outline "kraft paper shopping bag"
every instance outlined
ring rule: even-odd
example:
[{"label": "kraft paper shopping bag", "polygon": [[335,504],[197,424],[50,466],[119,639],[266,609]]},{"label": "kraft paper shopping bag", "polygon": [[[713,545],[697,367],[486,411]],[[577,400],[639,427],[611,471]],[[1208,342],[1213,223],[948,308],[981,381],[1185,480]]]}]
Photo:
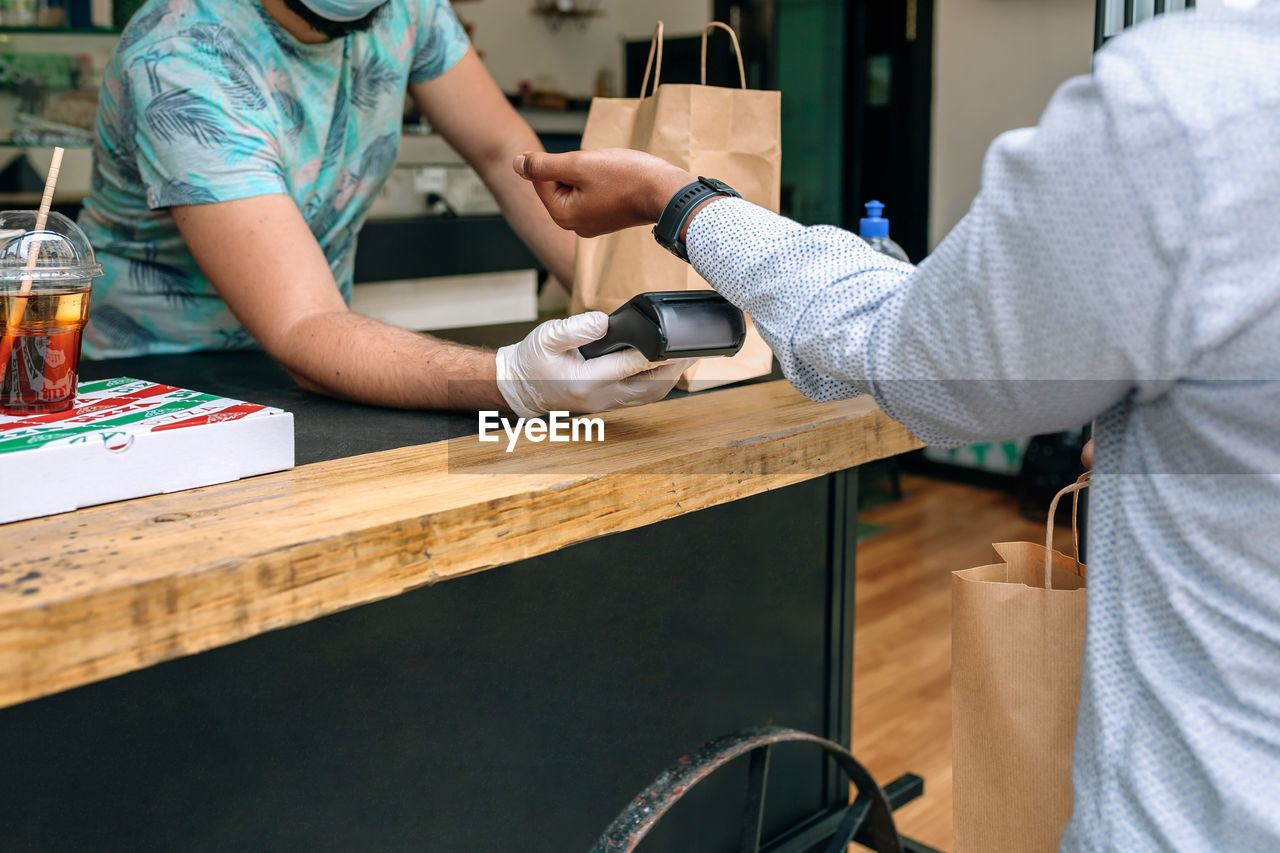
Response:
[{"label": "kraft paper shopping bag", "polygon": [[1085,566],[1051,548],[1054,517],[1059,498],[1070,492],[1075,500],[1089,478],[1087,474],[1052,499],[1046,543],[1001,543],[993,545],[1002,563],[953,572],[952,686],[953,690],[953,817],[956,853],[1007,851],[1034,853],[1056,851],[1073,802],[1070,776],[1086,618]]},{"label": "kraft paper shopping bag", "polygon": [[[704,28],[702,42],[702,85],[661,84],[663,28],[660,21],[655,29],[640,98],[594,98],[581,144],[584,149],[620,147],[645,151],[692,172],[726,181],[747,199],[777,212],[780,198],[781,150],[780,92],[747,89],[737,37],[725,24],[714,22]],[[572,310],[614,311],[637,293],[649,291],[709,289],[709,285],[691,267],[656,244],[649,227],[638,227],[603,236],[578,240]],[[747,342],[736,357],[703,359],[684,373],[679,388],[696,390],[765,375],[771,370],[772,354],[754,327],[749,324]],[[716,27],[728,31],[737,58],[742,88],[706,86],[707,36]]]}]

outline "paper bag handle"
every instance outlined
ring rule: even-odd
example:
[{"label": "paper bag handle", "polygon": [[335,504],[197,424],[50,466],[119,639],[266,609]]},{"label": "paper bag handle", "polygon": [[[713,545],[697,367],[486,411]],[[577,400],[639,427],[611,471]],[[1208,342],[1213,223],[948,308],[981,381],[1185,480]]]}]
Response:
[{"label": "paper bag handle", "polygon": [[1055,517],[1059,499],[1070,492],[1073,496],[1072,525],[1075,569],[1077,574],[1082,573],[1079,558],[1078,514],[1079,493],[1090,485],[1091,472],[1086,470],[1075,483],[1066,487],[1056,494],[1050,503],[1047,525],[1045,552],[1045,589],[1053,589],[1052,580],[1053,555],[1052,543]]},{"label": "paper bag handle", "polygon": [[654,71],[654,94],[658,86],[661,70],[663,53],[664,23],[659,19],[655,26],[640,92],[641,99],[647,97],[646,93],[649,87],[650,71]]},{"label": "paper bag handle", "polygon": [[723,29],[729,35],[737,62],[740,78],[740,84],[743,89],[747,88],[744,65],[738,37],[733,29],[729,25],[714,21],[707,24],[702,31],[701,58],[701,85],[706,85],[707,77],[707,59],[708,37],[713,28]]}]

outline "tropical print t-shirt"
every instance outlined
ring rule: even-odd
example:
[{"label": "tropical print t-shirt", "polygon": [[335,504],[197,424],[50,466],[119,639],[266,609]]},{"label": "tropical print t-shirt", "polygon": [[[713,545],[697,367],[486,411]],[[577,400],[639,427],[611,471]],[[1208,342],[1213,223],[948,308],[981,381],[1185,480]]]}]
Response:
[{"label": "tropical print t-shirt", "polygon": [[350,297],[356,236],[398,153],[406,85],[442,75],[464,55],[469,42],[446,0],[390,0],[369,30],[315,46],[300,43],[274,21],[256,0],[151,0],[140,9],[122,35],[107,68],[99,104],[91,190],[80,219],[106,272],[93,287],[91,318],[85,334],[84,353],[93,358],[256,346],[197,266],[170,215],[169,206],[218,202],[276,193],[288,194],[296,203],[325,254],[344,299]]}]

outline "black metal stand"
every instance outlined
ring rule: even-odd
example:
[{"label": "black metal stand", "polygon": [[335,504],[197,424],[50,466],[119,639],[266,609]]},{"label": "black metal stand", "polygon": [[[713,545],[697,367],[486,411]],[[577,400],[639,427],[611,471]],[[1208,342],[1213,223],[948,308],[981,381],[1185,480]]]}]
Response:
[{"label": "black metal stand", "polygon": [[[610,825],[590,853],[631,853],[657,822],[691,788],[734,759],[746,755],[749,761],[746,800],[738,850],[742,853],[794,853],[808,851],[825,842],[825,853],[842,853],[854,842],[881,853],[937,853],[929,847],[898,835],[891,812],[923,794],[924,780],[910,773],[903,776],[881,789],[863,766],[841,744],[797,730],[777,727],[756,727],[714,739],[661,773]],[[821,747],[855,787],[856,795],[850,805],[835,809],[807,825],[764,843],[761,838],[771,751],[774,746],[786,743],[812,743]]]}]

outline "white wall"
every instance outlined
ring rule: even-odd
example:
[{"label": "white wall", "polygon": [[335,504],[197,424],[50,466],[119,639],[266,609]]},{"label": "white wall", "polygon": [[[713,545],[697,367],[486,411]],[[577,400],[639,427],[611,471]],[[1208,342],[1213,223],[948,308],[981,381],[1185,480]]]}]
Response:
[{"label": "white wall", "polygon": [[474,45],[483,53],[486,66],[504,91],[515,92],[521,80],[532,80],[537,87],[561,91],[574,96],[594,95],[597,75],[601,69],[610,70],[616,91],[622,89],[623,40],[650,37],[656,20],[663,19],[667,35],[686,35],[699,32],[709,19],[713,0],[599,0],[597,7],[604,15],[590,20],[583,27],[570,22],[553,31],[546,20],[530,14],[532,0],[478,0],[454,5],[459,17],[475,24]]},{"label": "white wall", "polygon": [[979,188],[982,158],[990,142],[1003,131],[1036,123],[1055,89],[1067,78],[1090,71],[1095,3],[1090,0],[938,0],[935,10],[934,91],[930,218],[930,246],[934,247],[967,211]]},{"label": "white wall", "polygon": [[615,86],[620,85],[619,8],[626,0],[600,0],[598,8],[604,13],[602,17],[589,19],[583,27],[570,21],[553,31],[547,20],[531,14],[532,0],[480,0],[454,4],[455,11],[461,19],[475,24],[473,42],[500,87],[507,92],[517,92],[521,80],[532,80],[536,88],[561,91],[574,96],[594,94],[597,72],[607,68],[614,76]]},{"label": "white wall", "polygon": [[669,36],[684,36],[698,34],[711,18],[714,0],[619,0],[621,8],[622,32],[626,39],[637,39],[651,36],[656,21],[663,20],[665,33]]}]

